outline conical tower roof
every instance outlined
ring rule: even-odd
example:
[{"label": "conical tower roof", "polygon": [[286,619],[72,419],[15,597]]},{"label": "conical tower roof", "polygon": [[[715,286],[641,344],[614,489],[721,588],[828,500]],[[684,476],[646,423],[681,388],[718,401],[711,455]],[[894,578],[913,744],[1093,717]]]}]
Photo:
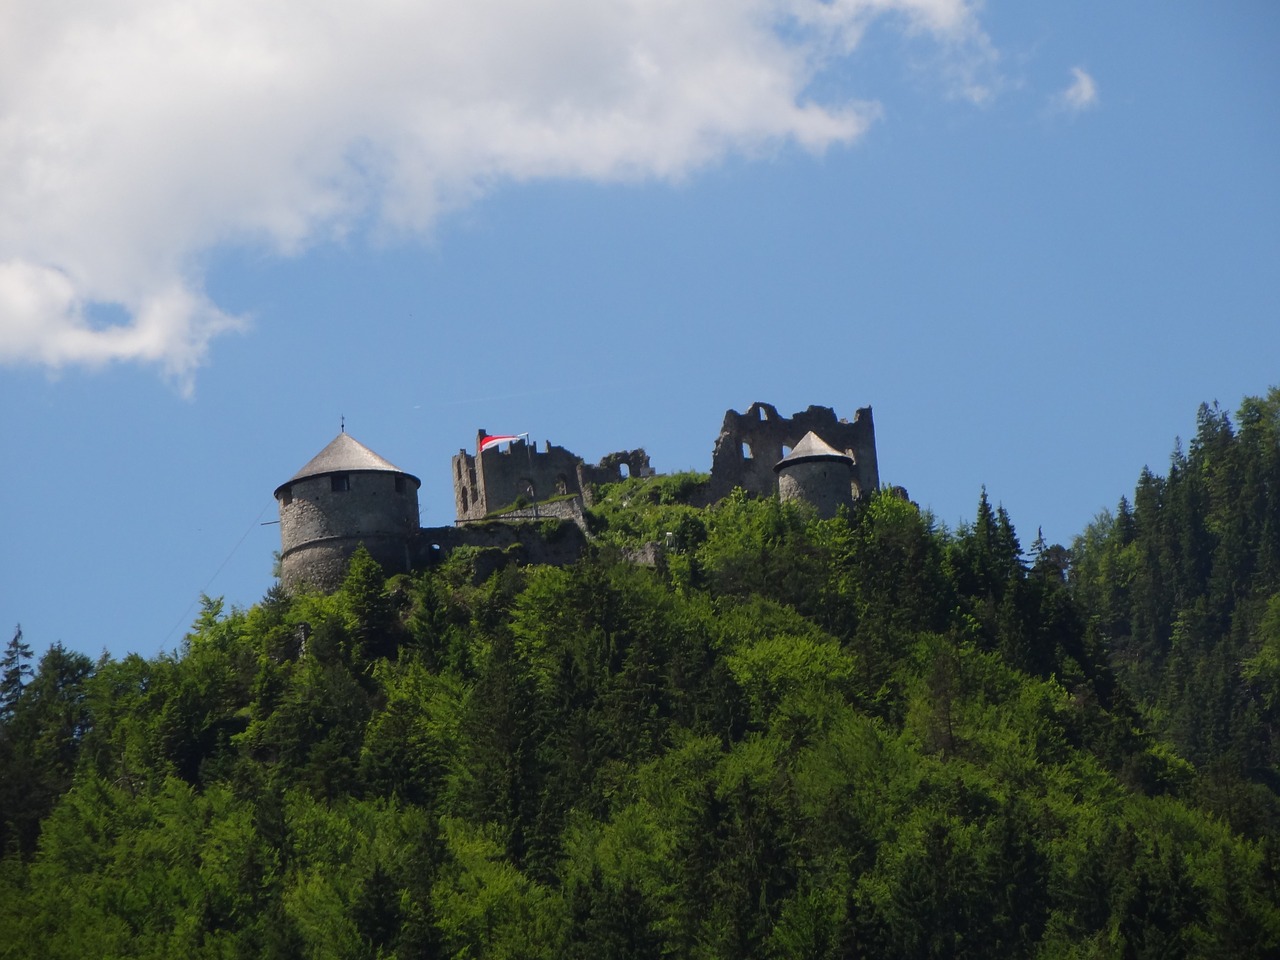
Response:
[{"label": "conical tower roof", "polygon": [[335,473],[364,472],[389,472],[404,475],[416,485],[421,486],[419,479],[386,460],[343,431],[337,436],[285,483],[275,490],[277,496],[284,487],[299,480]]},{"label": "conical tower roof", "polygon": [[852,466],[854,460],[847,454],[832,447],[816,435],[813,431],[808,431],[792,451],[773,467],[777,471],[798,463],[820,460],[831,460],[844,461]]}]

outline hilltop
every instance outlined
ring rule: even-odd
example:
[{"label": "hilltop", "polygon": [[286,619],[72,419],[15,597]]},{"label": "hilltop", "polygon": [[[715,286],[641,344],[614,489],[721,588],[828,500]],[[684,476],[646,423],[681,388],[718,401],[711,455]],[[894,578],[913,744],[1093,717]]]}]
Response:
[{"label": "hilltop", "polygon": [[[208,600],[177,655],[96,662],[54,646],[28,677],[20,636],[8,646],[0,710],[0,784],[5,856],[0,863],[0,956],[523,957],[1253,957],[1280,950],[1280,601],[1280,390],[1227,412],[1202,406],[1192,440],[1066,547],[1019,535],[1006,511],[980,491],[974,523],[949,531],[902,497],[884,491],[824,519],[808,503],[732,493],[708,507],[690,497],[705,476],[631,477],[593,490],[591,549],[569,566],[510,564],[485,577],[466,547],[426,570],[388,577],[367,551],[356,551],[334,593],[274,590],[248,610]],[[631,562],[627,552],[659,541],[652,567]]]}]

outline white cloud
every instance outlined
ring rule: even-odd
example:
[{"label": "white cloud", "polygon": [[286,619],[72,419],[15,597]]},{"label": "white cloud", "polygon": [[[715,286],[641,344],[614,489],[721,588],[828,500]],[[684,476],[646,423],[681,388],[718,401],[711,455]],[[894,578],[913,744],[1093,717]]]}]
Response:
[{"label": "white cloud", "polygon": [[1092,76],[1080,67],[1071,67],[1071,73],[1073,78],[1071,84],[1058,96],[1057,101],[1061,108],[1071,112],[1081,112],[1094,106],[1098,100],[1098,95],[1096,83]]},{"label": "white cloud", "polygon": [[[726,154],[789,140],[815,152],[860,137],[878,110],[850,94],[838,102],[812,103],[805,91],[826,65],[853,52],[869,20],[884,14],[937,41],[959,63],[992,55],[967,0],[363,0],[182,0],[48,0],[0,5],[0,361],[60,365],[132,360],[156,363],[186,386],[213,336],[238,324],[202,294],[201,256],[220,244],[264,244],[286,256],[370,222],[411,231],[427,229],[442,210],[467,202],[494,183],[560,177],[606,180],[679,178]],[[120,306],[129,319],[113,326],[92,322],[93,307],[102,303]]]}]

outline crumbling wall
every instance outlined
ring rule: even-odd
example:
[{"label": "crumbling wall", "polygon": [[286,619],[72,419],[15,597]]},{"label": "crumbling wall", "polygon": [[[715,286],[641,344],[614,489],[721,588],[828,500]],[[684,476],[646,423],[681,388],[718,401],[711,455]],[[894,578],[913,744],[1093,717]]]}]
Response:
[{"label": "crumbling wall", "polygon": [[451,459],[451,467],[455,497],[455,515],[460,520],[482,518],[486,512],[483,508],[483,499],[480,493],[479,480],[476,468],[476,459],[468,454],[464,449]]},{"label": "crumbling wall", "polygon": [[576,562],[587,550],[588,542],[585,532],[572,521],[553,519],[520,522],[478,522],[458,526],[421,529],[413,544],[414,564],[417,569],[442,561],[452,551],[465,546],[479,549],[486,557],[478,574],[512,563],[565,566]]},{"label": "crumbling wall", "polygon": [[[528,501],[581,492],[577,469],[582,460],[567,449],[547,443],[541,452],[523,438],[512,442],[504,448],[493,447],[473,457],[464,450],[455,455],[452,461],[456,512],[458,520],[479,520],[492,512],[509,506],[521,498]],[[478,432],[477,449],[486,432],[482,430]]]},{"label": "crumbling wall", "polygon": [[588,506],[592,504],[591,492],[594,485],[619,482],[625,477],[653,477],[655,473],[650,464],[650,459],[644,449],[638,448],[634,450],[610,453],[601,459],[598,464],[590,465],[580,462],[578,470],[579,484]]},{"label": "crumbling wall", "polygon": [[[282,511],[282,562],[285,585],[309,583],[331,590],[340,583],[348,557],[362,541],[389,573],[433,564],[461,545],[477,548],[486,559],[478,562],[477,571],[510,563],[563,565],[575,562],[589,547],[582,507],[589,506],[595,485],[618,482],[626,476],[647,477],[656,475],[644,449],[614,452],[591,466],[567,449],[546,443],[541,451],[522,438],[473,456],[462,450],[451,459],[458,526],[418,529],[416,489],[402,489],[395,475],[367,480],[355,471],[339,493],[328,475],[297,481],[285,489]],[[773,467],[810,431],[852,459],[851,497],[866,496],[880,487],[871,407],[857,409],[853,420],[838,419],[832,409],[815,405],[786,419],[770,404],[754,403],[744,413],[728,410],[714,449],[710,479],[682,499],[699,507],[719,501],[737,486],[761,497],[775,494],[778,481]],[[503,515],[494,522],[478,522],[522,498],[539,506]],[[657,563],[657,546],[635,553],[634,562]],[[387,490],[365,486],[376,482],[391,485]],[[831,496],[832,503],[845,503],[836,490]],[[305,541],[293,546],[295,532]]]},{"label": "crumbling wall", "polygon": [[476,523],[531,521],[555,519],[570,522],[586,531],[587,525],[582,496],[572,496],[571,498],[547,501],[502,511],[494,516],[488,521],[458,521],[460,525]]},{"label": "crumbling wall", "polygon": [[773,468],[810,430],[833,448],[848,454],[853,460],[852,495],[856,498],[873,492],[880,486],[871,407],[858,408],[852,421],[837,418],[833,409],[815,405],[789,418],[781,416],[772,404],[755,402],[744,413],[728,410],[713,451],[711,476],[706,495],[707,502],[716,502],[737,487],[757,496],[771,496],[777,491],[777,478]]},{"label": "crumbling wall", "polygon": [[[461,449],[452,459],[456,516],[459,521],[479,520],[522,499],[529,502],[567,495],[578,495],[590,506],[592,484],[618,482],[624,476],[623,467],[631,476],[653,476],[649,458],[643,449],[611,453],[595,465],[588,465],[578,456],[565,448],[545,442],[541,451],[522,438],[511,442],[505,449],[494,447],[473,456]],[[487,433],[480,429],[476,449]]]}]

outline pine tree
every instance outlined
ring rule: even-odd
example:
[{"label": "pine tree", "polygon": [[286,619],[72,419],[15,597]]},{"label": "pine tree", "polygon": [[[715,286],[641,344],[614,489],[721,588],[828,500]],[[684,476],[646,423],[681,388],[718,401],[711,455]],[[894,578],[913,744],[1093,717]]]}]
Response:
[{"label": "pine tree", "polygon": [[0,662],[0,718],[7,718],[11,715],[27,681],[34,674],[31,665],[32,651],[29,645],[24,642],[22,627],[18,624]]}]

